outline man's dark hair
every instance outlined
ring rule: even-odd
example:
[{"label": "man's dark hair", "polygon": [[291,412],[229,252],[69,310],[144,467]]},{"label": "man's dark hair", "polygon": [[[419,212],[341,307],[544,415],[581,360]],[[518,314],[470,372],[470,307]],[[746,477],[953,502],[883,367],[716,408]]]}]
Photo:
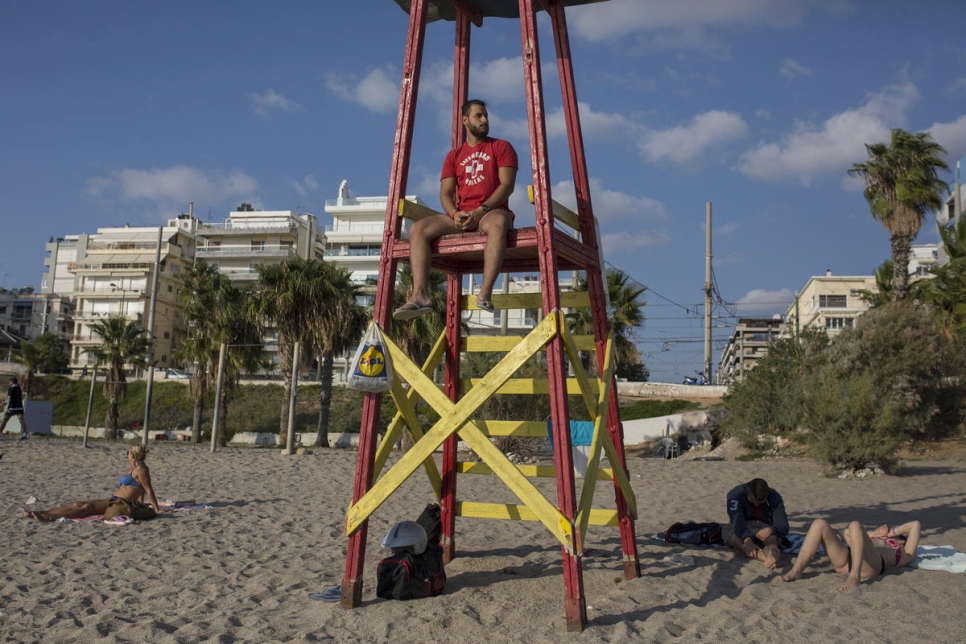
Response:
[{"label": "man's dark hair", "polygon": [[755,478],[748,483],[747,487],[749,494],[756,502],[761,503],[767,498],[769,490],[768,484],[762,478]]},{"label": "man's dark hair", "polygon": [[461,106],[461,112],[462,116],[468,116],[472,105],[476,104],[485,109],[487,104],[483,101],[478,99],[470,99]]},{"label": "man's dark hair", "polygon": [[17,382],[17,378],[14,376],[13,375],[10,379],[10,382],[16,384]]}]

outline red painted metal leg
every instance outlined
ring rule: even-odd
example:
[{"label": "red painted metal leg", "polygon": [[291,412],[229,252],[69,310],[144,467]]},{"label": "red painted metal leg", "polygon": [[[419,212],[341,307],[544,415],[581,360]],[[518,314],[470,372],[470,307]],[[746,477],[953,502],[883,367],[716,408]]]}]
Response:
[{"label": "red painted metal leg", "polygon": [[[551,197],[538,39],[532,0],[520,0],[519,6],[530,141],[540,269],[543,291],[543,307],[546,312],[560,310],[559,278],[553,248],[553,217],[550,209]],[[576,488],[574,480],[566,389],[566,376],[563,354],[564,349],[561,337],[557,336],[548,345],[546,349],[558,497],[558,507],[573,524],[576,513]],[[562,565],[564,576],[567,631],[582,631],[587,619],[580,557],[562,547]]]},{"label": "red painted metal leg", "polygon": [[[445,372],[444,391],[448,398],[454,402],[459,399],[460,385],[461,318],[460,303],[462,292],[462,273],[448,274],[447,287],[446,330],[447,342],[445,358]],[[441,542],[445,563],[451,561],[456,556],[455,535],[455,520],[457,481],[457,448],[458,436],[454,433],[444,442],[442,459]]]},{"label": "red painted metal leg", "polygon": [[[411,149],[420,70],[428,6],[425,0],[413,0],[410,11],[410,17],[393,159],[390,175],[383,244],[374,309],[374,321],[383,328],[389,327],[395,282],[396,263],[392,259],[393,243],[400,237],[401,229],[398,214],[398,201],[405,194]],[[381,405],[381,394],[368,394],[364,397],[356,472],[353,490],[353,504],[357,503],[371,487]],[[340,605],[349,608],[359,606],[361,600],[368,522],[366,520],[349,538],[347,546],[346,567],[341,589]]]},{"label": "red painted metal leg", "polygon": [[[550,16],[553,29],[561,88],[563,108],[565,116],[583,243],[592,248],[600,255],[594,223],[594,219],[582,137],[564,7],[559,0],[545,0],[545,5]],[[630,579],[640,577],[640,567],[636,544],[634,522],[616,479],[614,483],[622,546],[625,578]],[[599,270],[587,270],[588,289],[591,300],[600,374],[604,368],[603,359],[607,334],[606,303],[605,295],[606,279]],[[616,389],[614,382],[611,397],[608,403],[608,430],[623,467],[626,472],[622,429],[619,418]]]}]

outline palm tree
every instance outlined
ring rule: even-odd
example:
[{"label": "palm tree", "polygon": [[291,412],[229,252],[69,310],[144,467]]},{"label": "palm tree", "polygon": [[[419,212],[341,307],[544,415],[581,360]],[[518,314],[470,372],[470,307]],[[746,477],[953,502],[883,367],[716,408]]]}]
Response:
[{"label": "palm tree", "polygon": [[893,280],[896,301],[904,300],[908,293],[908,263],[911,244],[921,228],[925,214],[938,209],[942,204],[941,196],[949,187],[938,178],[938,169],[949,170],[948,165],[940,158],[947,152],[942,146],[933,141],[929,133],[910,133],[901,129],[892,129],[890,143],[865,144],[869,158],[868,163],[856,163],[848,171],[849,176],[859,176],[865,185],[865,196],[870,206],[872,217],[881,223],[890,234],[891,254],[894,269]]},{"label": "palm tree", "polygon": [[95,366],[106,365],[108,371],[103,390],[109,404],[105,419],[105,432],[108,437],[115,438],[118,420],[118,400],[126,395],[125,364],[137,367],[147,368],[151,346],[144,329],[136,322],[120,316],[114,316],[95,322],[91,327],[91,331],[101,339],[102,345],[85,350],[95,357]]},{"label": "palm tree", "polygon": [[[647,371],[642,362],[640,354],[634,343],[637,329],[643,325],[645,319],[641,309],[648,304],[641,297],[646,290],[645,286],[633,283],[629,275],[620,269],[610,268],[606,273],[608,293],[610,304],[608,312],[609,329],[614,333],[615,360],[617,364],[616,373],[621,377],[632,377],[636,380],[645,379]],[[593,335],[593,319],[590,309],[584,308],[567,316],[571,333],[589,335]],[[579,291],[587,290],[586,280],[582,278],[575,289]]]},{"label": "palm tree", "polygon": [[950,261],[931,270],[932,278],[918,280],[911,285],[910,292],[917,300],[934,307],[941,323],[941,327],[948,336],[966,333],[966,219],[961,219],[957,226],[951,223],[949,227],[939,229],[945,251]]},{"label": "palm tree", "polygon": [[346,352],[357,344],[365,330],[369,317],[368,311],[358,303],[360,292],[360,285],[352,281],[351,272],[329,263],[323,263],[326,275],[332,288],[321,322],[320,334],[316,341],[321,363],[319,405],[316,446],[329,447],[328,434],[332,396],[334,355]]},{"label": "palm tree", "polygon": [[310,356],[319,353],[322,348],[320,340],[326,331],[326,315],[329,305],[339,297],[329,278],[329,271],[322,261],[297,258],[276,264],[255,266],[259,275],[251,312],[252,319],[257,320],[267,327],[273,327],[277,333],[279,369],[283,379],[283,398],[281,406],[279,433],[283,436],[287,430],[293,370],[300,365],[294,365],[294,344],[300,342],[302,356]]},{"label": "palm tree", "polygon": [[894,266],[892,260],[887,260],[875,269],[874,273],[877,289],[874,291],[862,289],[858,293],[859,297],[868,304],[872,309],[878,307],[895,300],[894,285]]},{"label": "palm tree", "polygon": [[204,400],[213,386],[218,366],[219,347],[222,342],[227,344],[225,375],[220,398],[216,403],[219,407],[218,441],[223,446],[227,440],[228,394],[236,387],[241,373],[259,369],[258,361],[262,356],[262,341],[259,327],[249,316],[249,292],[237,287],[214,266],[200,260],[182,276],[182,284],[179,296],[183,305],[188,332],[177,355],[179,359],[196,365],[187,392],[194,404],[192,440],[200,443]]}]

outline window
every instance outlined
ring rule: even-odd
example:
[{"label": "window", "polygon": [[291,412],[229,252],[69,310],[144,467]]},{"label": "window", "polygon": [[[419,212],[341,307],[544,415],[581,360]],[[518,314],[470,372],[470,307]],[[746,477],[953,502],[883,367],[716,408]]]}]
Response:
[{"label": "window", "polygon": [[847,295],[819,295],[819,306],[822,308],[847,308]]},{"label": "window", "polygon": [[852,328],[854,324],[854,318],[831,317],[825,319],[825,328],[839,330],[841,329]]},{"label": "window", "polygon": [[251,240],[251,251],[263,251],[265,246],[265,242],[261,241]]},{"label": "window", "polygon": [[170,332],[166,331],[163,333],[163,337],[166,339],[170,339]]},{"label": "window", "polygon": [[167,287],[168,292],[173,292],[173,286],[169,284]]}]

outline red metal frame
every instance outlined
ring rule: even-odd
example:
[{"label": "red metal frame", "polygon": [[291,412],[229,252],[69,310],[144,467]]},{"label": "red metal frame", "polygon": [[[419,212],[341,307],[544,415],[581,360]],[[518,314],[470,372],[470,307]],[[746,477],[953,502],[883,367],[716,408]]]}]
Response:
[{"label": "red metal frame", "polygon": [[[426,24],[428,0],[412,0],[398,116],[385,219],[385,229],[374,310],[374,321],[385,329],[389,326],[395,285],[396,262],[391,251],[394,241],[400,237],[401,225],[398,215],[398,200],[404,196],[407,183]],[[369,393],[364,396],[357,461],[357,467],[353,490],[353,505],[360,500],[372,485],[375,454],[382,395]],[[349,538],[344,578],[341,587],[341,604],[346,607],[356,607],[361,603],[362,581],[368,525],[366,520]]]},{"label": "red metal frame", "polygon": [[[592,307],[599,368],[602,374],[607,330],[606,294],[591,202],[563,2],[559,0],[538,0],[551,17],[581,230],[580,242],[554,228],[538,36],[533,0],[518,0],[522,43],[536,221],[536,228],[510,232],[503,272],[533,271],[535,248],[542,284],[543,311],[560,311],[559,270],[586,270]],[[386,328],[390,321],[397,263],[408,259],[409,241],[402,238],[398,207],[407,183],[420,70],[429,0],[412,0],[383,240],[374,313],[375,322]],[[482,269],[483,236],[477,235],[448,235],[433,243],[433,267],[448,271],[446,317],[445,393],[450,400],[457,401],[460,390],[461,306],[463,276]],[[574,479],[563,341],[558,334],[546,346],[552,425],[563,430],[553,432],[558,508],[573,525],[576,517],[577,491]],[[452,140],[454,148],[465,139],[460,107],[468,99],[470,24],[482,25],[482,15],[466,0],[449,0],[456,11]],[[367,394],[364,399],[353,503],[358,502],[372,486],[381,394]],[[587,622],[580,543],[575,543],[572,552],[561,546],[567,630],[580,632]],[[455,555],[455,526],[457,455],[455,434],[443,443],[441,511],[444,558],[449,562]],[[360,605],[368,524],[366,520],[349,538],[341,602],[346,608]],[[626,578],[640,576],[633,520],[618,483],[614,481]],[[607,429],[626,472],[626,466],[615,386],[607,408]]]}]

